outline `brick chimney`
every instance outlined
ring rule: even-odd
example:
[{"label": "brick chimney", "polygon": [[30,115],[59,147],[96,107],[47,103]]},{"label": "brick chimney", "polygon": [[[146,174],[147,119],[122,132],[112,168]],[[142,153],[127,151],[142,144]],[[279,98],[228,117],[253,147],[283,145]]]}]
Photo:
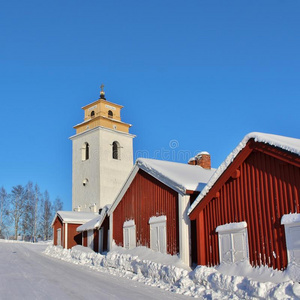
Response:
[{"label": "brick chimney", "polygon": [[198,165],[205,169],[211,169],[211,158],[209,153],[204,151],[199,153],[194,157],[192,158],[188,161],[188,164],[193,165]]}]

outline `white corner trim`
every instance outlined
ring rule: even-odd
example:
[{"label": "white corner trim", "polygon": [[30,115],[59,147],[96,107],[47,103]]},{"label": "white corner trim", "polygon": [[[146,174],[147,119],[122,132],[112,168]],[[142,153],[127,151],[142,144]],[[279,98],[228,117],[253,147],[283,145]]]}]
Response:
[{"label": "white corner trim", "polygon": [[65,223],[65,249],[68,249],[68,223]]}]

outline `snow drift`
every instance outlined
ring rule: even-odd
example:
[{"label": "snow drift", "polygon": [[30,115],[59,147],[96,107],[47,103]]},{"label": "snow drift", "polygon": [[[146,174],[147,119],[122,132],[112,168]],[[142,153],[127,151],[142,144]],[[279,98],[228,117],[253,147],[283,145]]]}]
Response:
[{"label": "snow drift", "polygon": [[[106,255],[102,255],[82,246],[76,246],[69,250],[54,246],[49,246],[45,251],[46,254],[59,259],[73,263],[87,266],[101,272],[107,272],[114,275],[142,282],[148,285],[154,286],[177,293],[198,298],[251,299],[300,299],[300,284],[291,280],[287,272],[276,271],[263,267],[254,269],[248,264],[244,263],[232,266],[226,265],[215,267],[198,266],[195,270],[190,270],[181,266],[180,260],[175,256],[165,255],[154,252],[144,247],[139,247],[132,250],[125,250],[122,248],[116,247]],[[164,264],[153,261],[159,256],[160,261],[164,255],[164,259],[171,264]],[[239,276],[233,275],[230,273],[241,274],[245,276]],[[142,258],[147,256],[150,260]]]}]

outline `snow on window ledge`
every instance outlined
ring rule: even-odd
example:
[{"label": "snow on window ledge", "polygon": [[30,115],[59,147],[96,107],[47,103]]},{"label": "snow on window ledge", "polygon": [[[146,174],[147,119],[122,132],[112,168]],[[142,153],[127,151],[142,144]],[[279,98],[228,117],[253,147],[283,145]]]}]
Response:
[{"label": "snow on window ledge", "polygon": [[224,225],[220,225],[216,228],[216,232],[221,232],[232,231],[239,230],[243,229],[247,227],[247,224],[244,220],[243,222],[229,223]]},{"label": "snow on window ledge", "polygon": [[125,221],[123,225],[123,228],[135,226],[135,224],[134,220],[127,220],[129,221]]},{"label": "snow on window ledge", "polygon": [[157,216],[159,217],[154,216],[149,219],[149,224],[151,224],[165,222],[167,219],[165,215],[161,216]]},{"label": "snow on window ledge", "polygon": [[292,224],[296,223],[300,223],[300,214],[294,213],[289,213],[291,214],[286,214],[282,216],[281,220],[281,224],[284,225]]}]

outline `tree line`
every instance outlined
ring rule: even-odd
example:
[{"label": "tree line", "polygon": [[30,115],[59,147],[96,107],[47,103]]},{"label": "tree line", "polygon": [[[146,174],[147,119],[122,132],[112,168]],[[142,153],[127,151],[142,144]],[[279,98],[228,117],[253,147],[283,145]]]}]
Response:
[{"label": "tree line", "polygon": [[52,232],[51,223],[56,212],[63,209],[63,203],[58,196],[54,201],[51,201],[48,191],[41,193],[38,184],[33,185],[33,183],[29,181],[25,186],[19,185],[13,186],[10,193],[7,193],[4,187],[1,187],[0,192],[0,238],[12,238],[17,240],[20,236],[22,240],[33,241],[37,241],[37,239],[47,240],[52,237]]}]

